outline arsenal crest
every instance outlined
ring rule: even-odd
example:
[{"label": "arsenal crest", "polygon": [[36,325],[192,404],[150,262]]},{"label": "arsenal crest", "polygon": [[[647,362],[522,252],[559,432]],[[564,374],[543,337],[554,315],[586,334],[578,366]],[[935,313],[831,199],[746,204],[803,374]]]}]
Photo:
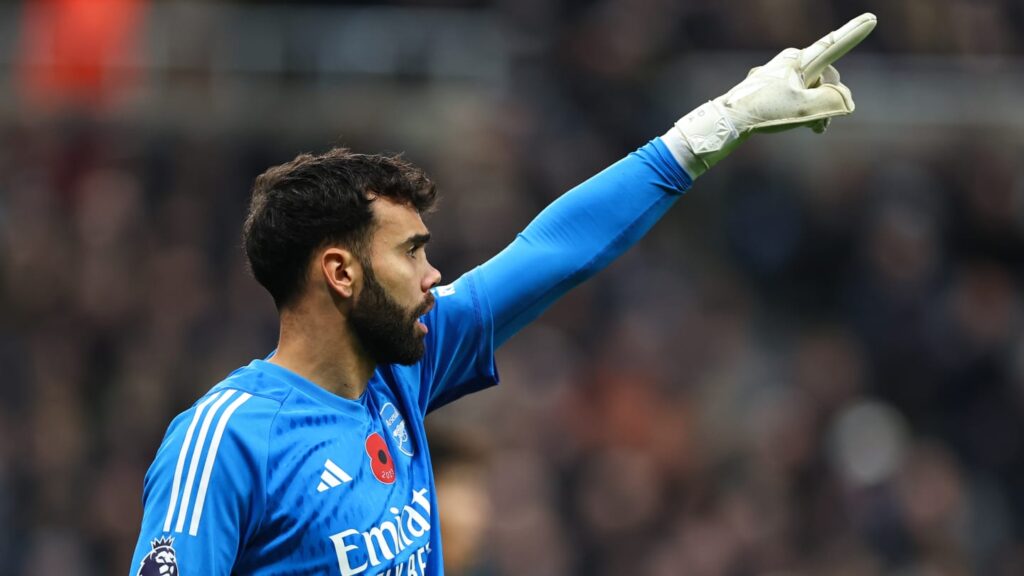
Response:
[{"label": "arsenal crest", "polygon": [[395,445],[401,452],[407,456],[412,457],[414,453],[411,440],[404,420],[396,407],[388,401],[381,409],[380,413],[383,423],[390,433]]}]

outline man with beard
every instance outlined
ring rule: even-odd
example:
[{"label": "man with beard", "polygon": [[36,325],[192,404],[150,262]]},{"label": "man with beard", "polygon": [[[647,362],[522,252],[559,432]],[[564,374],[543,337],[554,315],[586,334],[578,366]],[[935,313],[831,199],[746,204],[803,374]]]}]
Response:
[{"label": "man with beard", "polygon": [[864,14],[805,50],[787,49],[727,93],[684,116],[670,130],[549,205],[503,252],[449,285],[439,287],[440,273],[429,264],[424,248],[431,237],[420,216],[435,202],[435,186],[420,170],[399,158],[357,154],[339,148],[320,155],[302,155],[257,177],[244,230],[244,246],[254,277],[271,293],[281,317],[277,351],[233,372],[172,422],[145,480],[142,530],[132,566],[132,573],[241,574],[441,575],[443,569],[436,496],[423,423],[426,413],[463,395],[497,383],[493,351],[575,285],[597,272],[639,239],[698,177],[752,133],[805,125],[823,132],[830,118],[853,112],[853,99],[830,64],[864,38],[875,25],[874,15]]}]

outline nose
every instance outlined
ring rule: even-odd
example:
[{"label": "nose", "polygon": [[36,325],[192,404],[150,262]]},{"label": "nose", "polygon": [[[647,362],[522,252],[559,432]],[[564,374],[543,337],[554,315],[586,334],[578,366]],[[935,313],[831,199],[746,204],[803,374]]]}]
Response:
[{"label": "nose", "polygon": [[432,288],[439,285],[441,280],[441,273],[436,268],[429,264],[429,272],[424,276],[423,291],[426,292]]}]

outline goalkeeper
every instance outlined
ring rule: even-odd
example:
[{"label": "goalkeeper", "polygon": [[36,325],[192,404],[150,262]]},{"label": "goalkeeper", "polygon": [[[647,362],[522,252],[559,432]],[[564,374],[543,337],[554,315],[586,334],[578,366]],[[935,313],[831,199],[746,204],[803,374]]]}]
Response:
[{"label": "goalkeeper", "polygon": [[855,103],[831,64],[872,31],[876,17],[865,13],[804,50],[786,49],[725,94],[694,109],[664,134],[558,199],[544,211],[500,254],[444,287],[424,251],[430,236],[420,216],[434,203],[434,186],[420,170],[398,158],[354,154],[339,148],[318,156],[302,155],[257,177],[244,229],[245,250],[255,277],[272,295],[280,315],[280,338],[275,353],[236,370],[172,422],[145,478],[142,528],[130,569],[131,575],[326,574],[441,575],[444,568],[433,476],[423,423],[426,414],[460,396],[498,383],[493,351],[570,289],[597,272],[643,236],[693,182],[752,134],[805,126],[823,132],[831,118],[853,112]]}]

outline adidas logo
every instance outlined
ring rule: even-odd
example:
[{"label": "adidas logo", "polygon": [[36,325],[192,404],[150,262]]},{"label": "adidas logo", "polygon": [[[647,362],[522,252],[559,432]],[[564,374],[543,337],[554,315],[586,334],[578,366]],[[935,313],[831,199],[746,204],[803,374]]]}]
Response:
[{"label": "adidas logo", "polygon": [[331,460],[327,459],[324,465],[324,469],[320,477],[321,479],[317,487],[317,491],[321,493],[329,489],[351,481],[352,477],[343,470]]}]

